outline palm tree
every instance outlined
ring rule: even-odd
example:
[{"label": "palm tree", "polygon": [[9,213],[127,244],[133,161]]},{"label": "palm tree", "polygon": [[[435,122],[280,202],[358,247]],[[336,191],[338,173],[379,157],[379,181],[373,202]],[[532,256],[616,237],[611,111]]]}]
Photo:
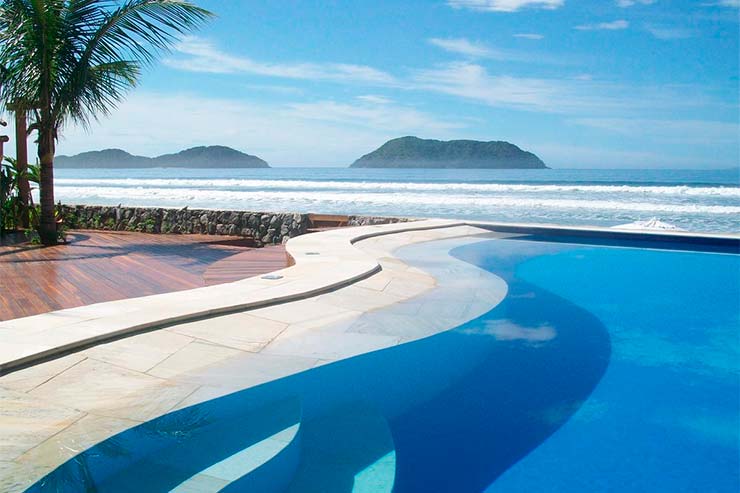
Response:
[{"label": "palm tree", "polygon": [[0,105],[7,101],[23,105],[31,111],[35,121],[28,129],[38,133],[38,155],[41,166],[40,201],[41,211],[39,234],[43,244],[49,245],[57,243],[55,212],[53,166],[56,142],[65,124],[71,122],[87,126],[101,115],[108,115],[123,98],[125,92],[137,84],[143,67],[154,62],[157,56],[171,47],[180,36],[198,27],[211,17],[211,13],[184,0],[0,0],[0,68]]}]

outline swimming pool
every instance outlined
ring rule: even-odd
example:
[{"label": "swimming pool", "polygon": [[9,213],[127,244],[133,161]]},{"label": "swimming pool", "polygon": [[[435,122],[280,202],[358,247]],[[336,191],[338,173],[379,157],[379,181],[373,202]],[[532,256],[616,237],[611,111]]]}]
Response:
[{"label": "swimming pool", "polygon": [[[317,368],[172,413],[122,433],[76,456],[27,491],[149,492],[170,491],[410,492],[421,491],[488,492],[552,491],[738,491],[740,372],[738,334],[740,327],[740,256],[735,254],[659,248],[651,243],[628,247],[533,237],[460,242],[451,254],[507,281],[509,292],[502,303],[484,315],[444,333]],[[397,254],[408,263],[430,269],[445,267],[423,263],[428,245],[406,247]],[[375,323],[392,324],[388,311],[409,309],[397,306],[375,314]],[[434,300],[455,306],[460,300]]]}]

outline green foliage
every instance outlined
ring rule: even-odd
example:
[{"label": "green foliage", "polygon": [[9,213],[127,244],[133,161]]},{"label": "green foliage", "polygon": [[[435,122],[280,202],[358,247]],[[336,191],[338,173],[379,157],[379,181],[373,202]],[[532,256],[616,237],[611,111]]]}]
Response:
[{"label": "green foliage", "polygon": [[[18,168],[16,160],[7,156],[0,164],[0,228],[5,229],[17,229],[21,222],[22,207],[23,205],[21,198],[20,183],[23,178],[27,179],[30,184],[38,184],[38,168],[30,165],[26,170],[22,171]],[[27,199],[27,203],[32,204],[33,199],[30,193]]]},{"label": "green foliage", "polygon": [[102,223],[102,218],[99,214],[95,214],[93,217],[93,229],[101,229]]},{"label": "green foliage", "polygon": [[39,233],[35,230],[28,230],[24,232],[26,239],[31,243],[35,245],[37,245],[41,243]]},{"label": "green foliage", "polygon": [[188,33],[212,17],[211,13],[185,0],[0,0],[0,110],[9,102],[29,108],[33,120],[28,129],[38,132],[38,154],[41,161],[40,186],[41,205],[40,235],[44,243],[51,244],[55,241],[54,229],[53,166],[56,141],[66,123],[75,122],[86,126],[101,115],[107,115],[137,83],[144,67],[153,63],[159,54],[167,51],[181,35]]},{"label": "green foliage", "polygon": [[[29,222],[31,227],[32,228],[24,232],[26,237],[32,244],[41,244],[40,234],[38,233],[41,209],[39,205],[33,205],[29,207]],[[56,235],[59,242],[66,243],[67,233],[70,227],[70,225],[66,223],[63,216],[61,204],[58,204],[54,212],[57,225]]]},{"label": "green foliage", "polygon": [[146,218],[138,224],[135,228],[136,231],[141,232],[154,233],[156,230],[156,221],[152,218]]}]

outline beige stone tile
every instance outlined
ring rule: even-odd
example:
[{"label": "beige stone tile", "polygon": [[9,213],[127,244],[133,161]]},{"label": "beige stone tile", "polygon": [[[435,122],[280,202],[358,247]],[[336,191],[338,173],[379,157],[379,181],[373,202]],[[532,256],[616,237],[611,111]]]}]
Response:
[{"label": "beige stone tile", "polygon": [[111,327],[101,323],[81,322],[64,327],[48,329],[38,333],[35,337],[52,347],[57,348],[64,348],[68,346],[70,342],[77,341],[93,340],[98,338],[102,335],[112,332]]},{"label": "beige stone tile", "polygon": [[440,323],[436,320],[426,320],[417,316],[400,315],[392,312],[388,313],[380,311],[363,317],[350,326],[346,331],[350,332],[391,336],[400,338],[405,341],[413,340],[436,334],[440,331]]},{"label": "beige stone tile", "polygon": [[246,313],[238,313],[175,326],[167,329],[174,332],[221,345],[252,352],[257,352],[287,327],[288,324],[250,315]]},{"label": "beige stone tile", "polygon": [[22,464],[17,462],[5,461],[0,461],[0,490],[4,493],[21,493],[46,474],[44,469],[27,464]]},{"label": "beige stone tile", "polygon": [[309,369],[315,365],[316,358],[296,356],[288,356],[259,353],[244,353],[243,355],[231,359],[223,364],[206,369],[198,375],[197,383],[226,386],[243,389],[253,386],[257,382],[261,383],[265,381],[262,377],[268,377],[272,380],[294,374]]},{"label": "beige stone tile", "polygon": [[402,261],[394,257],[387,256],[378,258],[378,261],[382,268],[384,270],[392,272],[399,270],[406,270],[408,266]]},{"label": "beige stone tile", "polygon": [[86,358],[82,353],[76,353],[71,355],[53,360],[11,373],[0,378],[0,387],[23,392],[27,392],[38,386]]},{"label": "beige stone tile", "polygon": [[148,420],[165,413],[186,396],[195,390],[196,386],[162,379],[142,373],[129,370],[96,360],[87,359],[31,391],[31,395],[59,404],[73,404],[76,408],[99,415],[142,421]]},{"label": "beige stone tile", "polygon": [[23,330],[29,333],[48,329],[59,328],[86,320],[90,318],[87,314],[78,314],[74,309],[69,310],[63,310],[34,316],[15,319],[3,322],[0,322],[0,333],[7,329]]},{"label": "beige stone tile", "polygon": [[351,323],[362,315],[362,312],[337,309],[337,311],[325,317],[310,320],[289,325],[287,329],[291,334],[298,334],[303,332],[320,330],[327,332],[344,332]]},{"label": "beige stone tile", "polygon": [[145,372],[193,341],[193,338],[163,330],[158,330],[133,336],[97,346],[84,351],[85,355],[94,359],[139,372]]},{"label": "beige stone tile", "polygon": [[404,298],[384,292],[379,292],[362,288],[355,286],[350,286],[318,297],[317,299],[324,303],[332,305],[347,310],[351,310],[363,312],[383,307],[402,301]]},{"label": "beige stone tile", "polygon": [[393,279],[393,277],[389,272],[385,271],[381,271],[381,272],[355,284],[355,286],[378,291],[383,291]]},{"label": "beige stone tile", "polygon": [[322,318],[337,312],[337,308],[335,305],[318,301],[321,298],[314,298],[309,300],[300,301],[254,310],[250,310],[248,314],[258,317],[289,324],[297,323],[315,319]]},{"label": "beige stone tile", "polygon": [[183,380],[189,374],[195,373],[203,369],[223,362],[238,355],[244,354],[244,352],[236,349],[198,341],[194,341],[147,372],[150,375],[162,378],[179,380]]},{"label": "beige stone tile", "polygon": [[101,442],[127,429],[137,426],[139,422],[117,418],[87,415],[59,433],[30,450],[18,458],[17,462],[31,465],[49,470],[54,469],[76,455]]},{"label": "beige stone tile", "polygon": [[244,353],[223,363],[194,372],[182,377],[202,386],[177,405],[178,409],[219,397],[272,381],[310,369],[316,365],[317,359],[292,356],[274,355],[259,353]]},{"label": "beige stone tile", "polygon": [[7,363],[16,362],[22,360],[36,354],[41,354],[53,348],[51,346],[43,343],[39,340],[32,343],[18,341],[15,336],[5,335],[0,343],[0,367],[4,367]]},{"label": "beige stone tile", "polygon": [[[247,387],[224,385],[220,386],[212,385],[207,385],[200,387],[173,408],[173,412],[179,410],[208,401],[215,399],[243,390]],[[259,375],[247,379],[251,386],[255,386],[276,379],[263,375]]]},{"label": "beige stone tile", "polygon": [[429,278],[423,279],[416,276],[412,278],[397,277],[393,279],[385,289],[384,292],[391,295],[406,299],[413,298],[421,295],[432,289],[435,284],[434,280]]},{"label": "beige stone tile", "polygon": [[8,461],[16,458],[28,450],[69,426],[84,416],[84,413],[77,409],[49,402],[27,394],[10,390],[0,389],[0,460]]},{"label": "beige stone tile", "polygon": [[371,334],[312,331],[296,334],[290,333],[290,327],[274,341],[263,350],[261,354],[293,356],[326,360],[338,360],[393,346],[400,341],[400,337]]}]

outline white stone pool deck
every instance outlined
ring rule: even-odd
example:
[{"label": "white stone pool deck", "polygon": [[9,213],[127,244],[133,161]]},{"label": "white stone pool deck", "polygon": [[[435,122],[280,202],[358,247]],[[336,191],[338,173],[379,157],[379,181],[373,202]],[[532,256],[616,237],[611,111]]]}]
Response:
[{"label": "white stone pool deck", "polygon": [[[442,285],[430,273],[411,267],[392,255],[397,248],[422,242],[461,238],[471,241],[478,235],[491,236],[491,232],[449,221],[422,221],[413,223],[336,230],[297,238],[287,245],[297,264],[277,273],[282,279],[252,279],[210,288],[95,305],[0,323],[1,363],[6,373],[0,380],[0,491],[20,492],[76,454],[121,431],[177,409],[335,361],[392,346],[449,329],[490,310],[506,295],[506,285],[498,277],[442,254],[441,261],[451,266]],[[400,307],[380,324],[372,324],[368,316],[390,306]],[[458,297],[458,303],[443,304],[422,295],[438,290],[437,297]],[[181,322],[195,313],[201,319]]]},{"label": "white stone pool deck", "polygon": [[[563,228],[547,225],[495,225],[505,233],[494,233],[463,222],[430,220],[399,224],[335,230],[296,238],[287,245],[297,265],[276,273],[280,279],[253,279],[188,291],[88,306],[0,323],[0,492],[20,492],[73,456],[108,437],[168,412],[339,360],[396,345],[452,328],[490,310],[504,298],[507,287],[498,277],[447,255],[450,247],[489,238],[559,230],[567,234],[684,241],[686,234],[630,232],[593,228]],[[439,249],[432,251],[444,268],[425,270],[407,265],[393,253],[403,247],[433,240]],[[691,235],[703,241],[739,241],[736,235]]]}]

